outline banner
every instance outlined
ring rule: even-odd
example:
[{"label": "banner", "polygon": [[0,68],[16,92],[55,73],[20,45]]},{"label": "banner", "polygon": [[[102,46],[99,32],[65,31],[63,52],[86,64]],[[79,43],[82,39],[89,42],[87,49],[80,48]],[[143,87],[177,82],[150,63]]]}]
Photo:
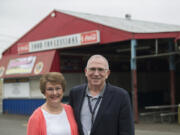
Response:
[{"label": "banner", "polygon": [[20,58],[12,59],[9,61],[8,66],[6,71],[6,75],[19,74],[31,73],[36,59],[36,56],[30,56],[28,57]]}]

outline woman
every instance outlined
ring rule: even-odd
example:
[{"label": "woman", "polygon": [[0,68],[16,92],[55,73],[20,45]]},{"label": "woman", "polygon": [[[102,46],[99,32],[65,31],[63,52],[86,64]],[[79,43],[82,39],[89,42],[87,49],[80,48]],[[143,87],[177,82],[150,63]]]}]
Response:
[{"label": "woman", "polygon": [[63,99],[63,94],[65,90],[65,80],[62,74],[57,72],[51,72],[42,76],[40,80],[40,88],[41,92],[46,98],[46,102],[41,106],[35,110],[29,119],[27,129],[27,135],[78,135],[78,131],[76,122],[74,118],[73,110],[72,110],[71,106],[61,103],[62,97]]}]

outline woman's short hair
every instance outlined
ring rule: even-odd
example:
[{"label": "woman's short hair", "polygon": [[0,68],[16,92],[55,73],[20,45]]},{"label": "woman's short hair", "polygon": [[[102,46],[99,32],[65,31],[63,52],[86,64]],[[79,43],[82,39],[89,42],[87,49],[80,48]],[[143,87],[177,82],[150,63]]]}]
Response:
[{"label": "woman's short hair", "polygon": [[56,72],[50,72],[48,73],[47,73],[43,75],[42,76],[40,79],[40,87],[41,93],[43,93],[44,94],[46,89],[46,85],[48,81],[49,82],[53,84],[61,84],[63,91],[65,91],[66,83],[66,81],[62,73]]}]

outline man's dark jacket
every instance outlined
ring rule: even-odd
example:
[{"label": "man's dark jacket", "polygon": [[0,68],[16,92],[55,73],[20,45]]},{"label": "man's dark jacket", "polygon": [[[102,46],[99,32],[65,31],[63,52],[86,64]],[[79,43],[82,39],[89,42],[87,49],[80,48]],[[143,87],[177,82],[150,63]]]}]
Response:
[{"label": "man's dark jacket", "polygon": [[[126,90],[123,89],[109,84],[107,83],[105,91],[100,105],[99,110],[96,116],[96,118],[91,131],[91,135],[134,135],[134,123],[132,113],[132,109],[130,101],[129,95]],[[70,105],[73,107],[74,111],[75,118],[77,122],[79,130],[80,135],[83,135],[83,131],[82,126],[80,119],[80,114],[85,93],[87,85],[88,84],[84,84],[75,87],[71,89],[70,94]]]}]

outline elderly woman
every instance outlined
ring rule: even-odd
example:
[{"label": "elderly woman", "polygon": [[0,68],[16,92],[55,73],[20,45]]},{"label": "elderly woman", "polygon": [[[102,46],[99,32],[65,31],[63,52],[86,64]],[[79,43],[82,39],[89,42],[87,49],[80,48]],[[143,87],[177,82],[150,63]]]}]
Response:
[{"label": "elderly woman", "polygon": [[40,80],[40,89],[42,93],[46,98],[46,102],[41,106],[35,110],[29,119],[27,129],[27,135],[78,135],[78,131],[76,122],[74,118],[73,110],[72,110],[71,106],[62,103],[63,94],[65,90],[65,80],[62,74],[57,72],[51,72],[42,76]]}]

